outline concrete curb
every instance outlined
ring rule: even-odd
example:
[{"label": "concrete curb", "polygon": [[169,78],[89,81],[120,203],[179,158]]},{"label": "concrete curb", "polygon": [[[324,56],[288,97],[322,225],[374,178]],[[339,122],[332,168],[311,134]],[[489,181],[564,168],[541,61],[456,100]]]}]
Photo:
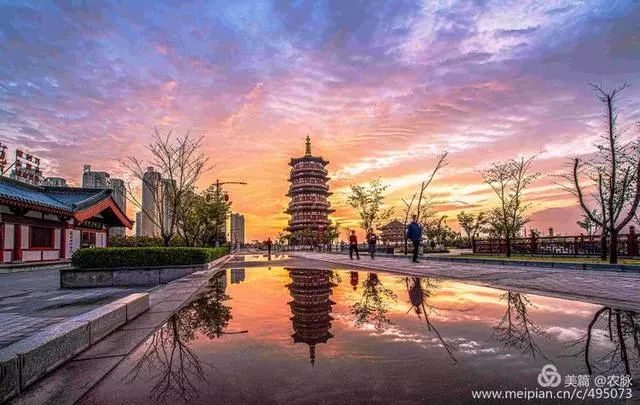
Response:
[{"label": "concrete curb", "polygon": [[152,286],[167,283],[198,271],[207,270],[211,269],[222,258],[219,258],[207,263],[197,265],[179,266],[171,266],[139,268],[105,268],[87,269],[73,268],[60,270],[60,286],[63,288],[80,288],[103,287],[128,286]]},{"label": "concrete curb", "polygon": [[27,387],[68,360],[97,342],[115,330],[149,309],[149,293],[135,293],[89,312],[69,319],[63,322],[46,328],[28,337],[0,350],[0,402],[3,402],[18,394]]},{"label": "concrete curb", "polygon": [[39,263],[39,262],[14,264],[10,265],[4,265],[0,266],[0,274],[8,274],[17,273],[38,271],[47,270],[59,270],[64,269],[71,268],[70,260],[66,262],[55,262]]},{"label": "concrete curb", "polygon": [[458,263],[477,264],[515,266],[538,267],[550,268],[601,271],[618,272],[640,273],[640,265],[604,264],[606,263],[581,263],[563,262],[541,261],[512,260],[463,258],[457,257],[422,257],[427,260]]},{"label": "concrete curb", "polygon": [[[479,258],[458,257],[448,256],[439,257],[420,255],[421,260],[438,261],[456,263],[493,265],[516,266],[564,269],[599,271],[634,273],[640,273],[640,265],[609,264],[605,263],[582,263],[562,262],[544,261],[522,260],[511,260]],[[402,255],[376,254],[376,256],[403,259],[407,259],[407,256]],[[348,253],[342,252],[323,252],[321,253],[340,255],[348,255]]]}]

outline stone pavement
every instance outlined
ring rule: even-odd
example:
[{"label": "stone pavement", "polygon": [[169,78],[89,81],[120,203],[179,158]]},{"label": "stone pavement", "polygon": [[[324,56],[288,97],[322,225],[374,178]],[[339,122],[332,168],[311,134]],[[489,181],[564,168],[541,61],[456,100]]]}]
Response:
[{"label": "stone pavement", "polygon": [[145,288],[101,288],[79,289],[59,289],[59,273],[57,269],[48,269],[29,272],[22,272],[6,274],[0,274],[0,330],[0,348],[7,346],[36,332],[46,327],[63,321],[71,317],[87,312],[132,293],[143,291]]},{"label": "stone pavement", "polygon": [[304,252],[289,252],[290,256],[323,261],[336,265],[351,266],[380,271],[453,279],[469,283],[483,285],[508,290],[513,290],[589,302],[631,310],[640,311],[640,274],[602,271],[593,271],[569,269],[458,263],[433,261],[425,260],[419,263],[411,263],[409,258],[378,257],[374,261],[362,253],[361,260],[352,260],[346,255]]},{"label": "stone pavement", "polygon": [[169,283],[153,287],[149,292],[149,310],[121,327],[30,387],[18,397],[12,400],[12,404],[74,404],[116,366],[169,319],[171,315],[204,291],[213,277],[219,277],[227,270],[221,269],[231,257],[226,256],[215,261],[210,269],[198,271]]}]

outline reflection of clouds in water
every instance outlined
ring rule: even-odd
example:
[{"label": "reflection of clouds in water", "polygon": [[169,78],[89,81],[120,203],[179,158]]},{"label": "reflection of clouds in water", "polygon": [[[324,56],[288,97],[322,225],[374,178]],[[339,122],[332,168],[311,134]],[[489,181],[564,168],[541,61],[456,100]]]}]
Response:
[{"label": "reflection of clouds in water", "polygon": [[[578,328],[574,327],[568,328],[557,326],[546,328],[545,332],[554,337],[561,342],[573,342],[586,336],[587,331],[583,328]],[[591,343],[603,346],[609,346],[610,342],[606,331],[601,329],[592,329]]]},{"label": "reflection of clouds in water", "polygon": [[574,341],[584,336],[585,332],[586,333],[584,329],[572,327],[573,328],[566,328],[558,326],[554,326],[546,329],[546,331],[550,336],[554,336],[557,340],[561,342],[565,342]]}]

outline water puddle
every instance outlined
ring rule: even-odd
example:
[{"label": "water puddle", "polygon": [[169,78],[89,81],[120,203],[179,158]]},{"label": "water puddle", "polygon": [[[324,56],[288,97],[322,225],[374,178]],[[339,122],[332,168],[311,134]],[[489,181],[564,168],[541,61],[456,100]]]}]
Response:
[{"label": "water puddle", "polygon": [[212,280],[205,294],[177,313],[131,356],[117,367],[86,399],[85,403],[146,403],[151,402],[196,403],[381,403],[404,402],[410,403],[471,401],[471,390],[504,389],[542,389],[537,380],[543,366],[551,363],[563,378],[560,389],[581,375],[631,375],[636,381],[640,376],[640,315],[635,312],[597,305],[464,284],[458,282],[362,271],[320,270],[276,267],[236,268],[224,271]]}]

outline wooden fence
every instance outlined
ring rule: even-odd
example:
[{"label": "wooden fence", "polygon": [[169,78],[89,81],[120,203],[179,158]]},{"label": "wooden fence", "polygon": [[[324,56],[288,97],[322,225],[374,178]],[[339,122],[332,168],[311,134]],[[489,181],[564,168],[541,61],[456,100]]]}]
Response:
[{"label": "wooden fence", "polygon": [[[568,256],[600,256],[602,252],[601,235],[556,236],[538,237],[534,236],[525,238],[517,238],[511,241],[511,252],[515,255]],[[618,255],[629,257],[638,256],[638,235],[632,225],[628,234],[622,234],[618,235],[618,243],[617,247]],[[481,239],[473,241],[472,248],[474,253],[483,254],[506,254],[506,241],[503,239]]]}]

